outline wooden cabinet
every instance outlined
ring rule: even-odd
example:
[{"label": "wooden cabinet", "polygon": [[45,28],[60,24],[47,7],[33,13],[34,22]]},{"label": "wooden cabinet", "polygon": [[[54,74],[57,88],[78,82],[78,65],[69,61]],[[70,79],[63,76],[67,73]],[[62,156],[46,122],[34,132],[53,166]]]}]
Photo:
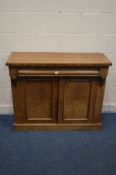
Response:
[{"label": "wooden cabinet", "polygon": [[9,66],[9,70],[11,78],[14,112],[14,128],[17,130],[67,130],[90,129],[99,129],[101,126],[101,115],[103,99],[105,83],[106,77],[108,72],[108,68],[112,63],[102,54],[94,54],[64,53],[13,53],[8,60],[6,64]]}]

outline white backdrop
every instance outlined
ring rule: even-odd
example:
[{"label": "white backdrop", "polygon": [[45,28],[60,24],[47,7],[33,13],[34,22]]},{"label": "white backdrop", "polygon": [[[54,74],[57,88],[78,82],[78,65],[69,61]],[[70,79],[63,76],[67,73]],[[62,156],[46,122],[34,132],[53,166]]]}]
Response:
[{"label": "white backdrop", "polygon": [[8,113],[6,114],[12,113],[12,103],[10,82],[7,67],[5,67],[5,62],[11,52],[16,51],[37,51],[78,52],[101,52],[105,53],[114,65],[110,68],[109,75],[107,79],[105,94],[104,105],[103,111],[116,112],[116,0],[0,0],[0,113]]}]

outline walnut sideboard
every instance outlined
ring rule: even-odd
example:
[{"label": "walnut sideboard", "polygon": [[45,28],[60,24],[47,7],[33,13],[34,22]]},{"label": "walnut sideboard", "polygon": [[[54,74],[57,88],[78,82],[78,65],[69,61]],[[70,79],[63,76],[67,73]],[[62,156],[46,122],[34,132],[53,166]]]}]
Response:
[{"label": "walnut sideboard", "polygon": [[105,84],[106,77],[108,72],[108,69],[111,63],[104,54],[98,53],[49,53],[17,52],[11,54],[10,58],[8,59],[6,63],[9,67],[9,71],[11,79],[13,101],[14,113],[14,123],[13,125],[16,130],[60,130],[97,129],[101,128],[101,116],[103,100]]}]

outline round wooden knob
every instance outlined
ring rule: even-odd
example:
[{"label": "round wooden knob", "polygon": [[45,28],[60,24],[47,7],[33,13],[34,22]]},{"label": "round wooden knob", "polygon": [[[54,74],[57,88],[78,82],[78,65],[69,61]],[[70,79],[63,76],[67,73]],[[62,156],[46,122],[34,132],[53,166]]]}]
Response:
[{"label": "round wooden knob", "polygon": [[55,71],[55,73],[54,71],[55,75],[59,74],[59,71]]}]

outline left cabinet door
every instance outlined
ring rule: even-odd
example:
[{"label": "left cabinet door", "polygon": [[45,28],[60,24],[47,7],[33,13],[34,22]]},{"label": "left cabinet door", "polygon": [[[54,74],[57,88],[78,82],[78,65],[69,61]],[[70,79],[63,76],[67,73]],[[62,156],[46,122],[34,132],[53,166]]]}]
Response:
[{"label": "left cabinet door", "polygon": [[58,90],[58,82],[52,78],[21,78],[17,81],[17,85],[12,86],[13,88],[13,97],[14,107],[15,117],[15,121],[20,123],[21,122],[26,123],[24,122],[31,123],[29,122],[34,123],[57,123],[57,102],[58,94],[57,96]]}]

